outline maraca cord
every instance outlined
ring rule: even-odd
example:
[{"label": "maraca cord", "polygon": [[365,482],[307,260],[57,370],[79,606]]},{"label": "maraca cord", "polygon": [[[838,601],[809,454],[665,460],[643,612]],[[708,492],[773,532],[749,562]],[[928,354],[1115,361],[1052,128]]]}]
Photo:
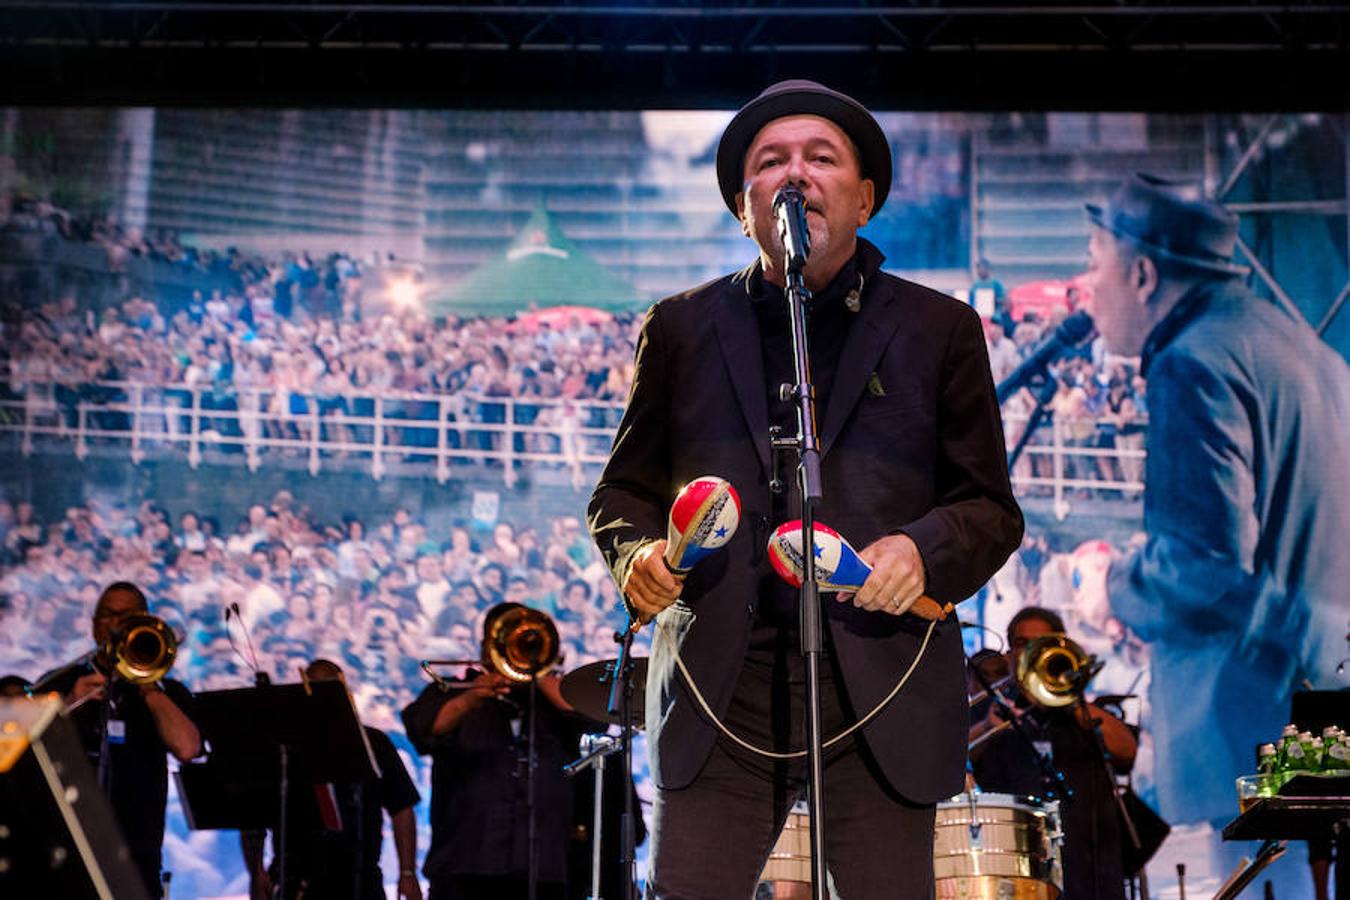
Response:
[{"label": "maraca cord", "polygon": [[[678,669],[683,676],[698,706],[723,735],[744,749],[763,757],[780,760],[803,758],[807,755],[807,750],[780,752],[764,749],[749,742],[733,732],[712,710],[683,661],[677,644],[667,631],[667,626],[658,619],[656,625],[656,632],[660,639],[669,642]],[[847,738],[874,719],[898,694],[914,672],[925,653],[938,620],[930,620],[922,642],[915,657],[888,695],[863,717],[840,733],[824,741],[822,747],[827,748]]]}]

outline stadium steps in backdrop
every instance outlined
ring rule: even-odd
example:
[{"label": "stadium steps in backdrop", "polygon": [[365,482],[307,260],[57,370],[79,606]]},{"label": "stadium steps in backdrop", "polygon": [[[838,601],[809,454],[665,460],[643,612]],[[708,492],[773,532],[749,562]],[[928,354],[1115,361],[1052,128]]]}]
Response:
[{"label": "stadium steps in backdrop", "polygon": [[995,143],[977,132],[973,137],[970,176],[972,204],[972,263],[981,256],[989,260],[994,276],[1009,286],[1035,280],[1070,277],[1084,271],[1089,228],[1083,204],[1103,201],[1128,173],[1139,171],[1200,183],[1203,179],[1205,144],[1201,119],[1139,114],[1056,113],[1045,116],[1044,127],[1033,138],[1023,134],[1009,143]]}]

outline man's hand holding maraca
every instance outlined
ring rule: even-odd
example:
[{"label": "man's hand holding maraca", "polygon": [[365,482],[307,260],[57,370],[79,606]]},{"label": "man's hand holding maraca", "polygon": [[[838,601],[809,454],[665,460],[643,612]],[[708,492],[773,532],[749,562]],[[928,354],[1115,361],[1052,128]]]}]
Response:
[{"label": "man's hand holding maraca", "polygon": [[645,545],[635,553],[625,576],[622,591],[638,615],[640,622],[645,623],[676,601],[682,591],[684,577],[673,572],[664,558],[668,544],[667,540],[661,539]]},{"label": "man's hand holding maraca", "polygon": [[841,602],[851,600],[855,606],[867,610],[899,615],[908,611],[923,596],[926,585],[926,577],[923,560],[914,541],[903,533],[881,537],[859,552],[859,557],[873,569],[856,593],[840,593],[837,598]]},{"label": "man's hand holding maraca", "polygon": [[621,588],[637,615],[633,628],[650,621],[680,596],[685,575],[698,561],[722,548],[730,541],[738,526],[740,515],[740,499],[733,486],[717,476],[701,476],[690,481],[676,495],[668,517],[667,540],[657,540],[642,547],[635,553],[624,576]]}]

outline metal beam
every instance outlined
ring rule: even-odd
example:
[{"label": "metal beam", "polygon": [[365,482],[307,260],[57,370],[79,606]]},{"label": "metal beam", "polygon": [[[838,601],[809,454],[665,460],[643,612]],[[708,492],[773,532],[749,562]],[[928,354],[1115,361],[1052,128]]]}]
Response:
[{"label": "metal beam", "polygon": [[966,5],[902,6],[770,6],[755,4],[740,6],[619,6],[603,4],[455,4],[445,3],[403,4],[248,2],[195,2],[188,0],[128,0],[124,2],[90,2],[86,0],[0,0],[0,9],[122,13],[129,12],[159,12],[312,15],[350,14],[463,16],[484,14],[535,17],[546,15],[604,18],[803,18],[939,17],[944,16],[999,18],[1107,16],[1129,18],[1242,16],[1263,18],[1274,15],[1313,17],[1350,14],[1350,3],[1298,4],[1221,4],[1123,5],[1116,3],[1061,5],[995,6]]}]

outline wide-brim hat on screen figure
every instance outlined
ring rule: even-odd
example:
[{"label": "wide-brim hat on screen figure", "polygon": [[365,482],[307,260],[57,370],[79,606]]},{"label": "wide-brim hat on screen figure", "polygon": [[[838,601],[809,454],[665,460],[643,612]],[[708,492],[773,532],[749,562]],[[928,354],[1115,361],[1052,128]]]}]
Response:
[{"label": "wide-brim hat on screen figure", "polygon": [[862,177],[874,183],[874,201],[870,216],[875,216],[884,203],[890,188],[892,177],[892,159],[889,141],[871,113],[853,98],[811,80],[793,79],[773,84],[739,110],[725,129],[718,146],[716,165],[719,187],[724,201],[733,214],[737,214],[736,197],[743,189],[745,157],[755,137],[763,127],[773,120],[792,115],[816,115],[833,122],[852,140],[858,151]]},{"label": "wide-brim hat on screen figure", "polygon": [[1154,255],[1189,267],[1236,276],[1246,276],[1251,269],[1234,261],[1238,235],[1238,216],[1220,204],[1203,199],[1197,189],[1186,184],[1143,173],[1137,173],[1122,184],[1104,207],[1092,204],[1086,206],[1089,217],[1098,226],[1138,244],[1146,255]]}]

